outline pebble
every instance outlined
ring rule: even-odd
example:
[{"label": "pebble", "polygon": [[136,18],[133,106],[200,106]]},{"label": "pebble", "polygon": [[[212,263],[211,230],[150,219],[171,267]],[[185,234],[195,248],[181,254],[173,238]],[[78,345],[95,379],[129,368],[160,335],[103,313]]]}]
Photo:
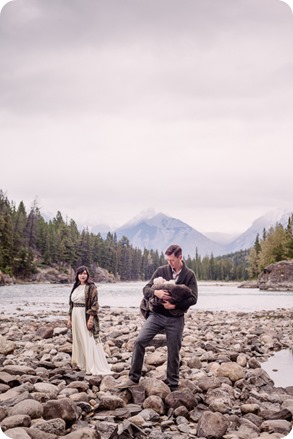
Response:
[{"label": "pebble", "polygon": [[13,439],[116,439],[138,438],[163,439],[195,438],[204,439],[278,439],[288,435],[292,428],[293,406],[293,386],[276,387],[272,378],[260,367],[274,352],[292,347],[292,325],[293,309],[279,309],[272,311],[260,311],[248,313],[238,312],[191,310],[187,313],[181,353],[180,381],[178,390],[171,392],[163,381],[166,377],[166,346],[164,334],[158,334],[147,348],[140,386],[124,390],[116,389],[115,385],[128,376],[134,343],[144,320],[137,309],[101,307],[100,311],[101,339],[114,375],[104,376],[91,376],[71,366],[71,344],[66,328],[67,312],[48,310],[34,314],[29,312],[9,317],[1,317],[0,325],[0,426],[6,436]]}]

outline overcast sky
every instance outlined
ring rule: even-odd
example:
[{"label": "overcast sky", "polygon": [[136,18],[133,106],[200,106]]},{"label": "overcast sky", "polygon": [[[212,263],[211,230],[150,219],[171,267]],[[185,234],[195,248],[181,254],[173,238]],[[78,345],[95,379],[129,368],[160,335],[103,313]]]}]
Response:
[{"label": "overcast sky", "polygon": [[293,171],[293,14],[288,4],[279,0],[14,0],[4,5],[0,17],[0,128],[1,162],[0,187],[12,202],[24,201],[28,211],[36,197],[42,212],[55,215],[57,211],[81,224],[90,226],[102,223],[119,226],[130,220],[144,209],[151,208],[184,221],[201,232],[243,232],[258,217],[275,208],[293,208]]}]

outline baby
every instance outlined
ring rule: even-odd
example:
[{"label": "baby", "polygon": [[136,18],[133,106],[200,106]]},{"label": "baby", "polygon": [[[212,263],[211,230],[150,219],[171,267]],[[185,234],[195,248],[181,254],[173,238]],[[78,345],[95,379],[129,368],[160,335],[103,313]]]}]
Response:
[{"label": "baby", "polygon": [[[191,296],[192,293],[190,288],[183,284],[176,284],[175,280],[171,280],[167,281],[162,277],[157,277],[153,281],[152,291],[159,290],[167,290],[171,297],[169,300],[169,302],[175,305],[185,299]],[[150,300],[151,305],[154,307],[162,305],[165,301],[161,299],[154,295]],[[169,310],[169,312],[176,314],[176,309],[174,310]]]}]

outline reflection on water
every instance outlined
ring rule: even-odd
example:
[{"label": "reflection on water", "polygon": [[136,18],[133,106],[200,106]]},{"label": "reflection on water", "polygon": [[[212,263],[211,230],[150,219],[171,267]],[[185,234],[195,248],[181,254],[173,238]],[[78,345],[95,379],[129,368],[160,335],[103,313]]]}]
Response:
[{"label": "reflection on water", "polygon": [[293,353],[292,349],[286,349],[277,352],[272,356],[265,362],[261,364],[262,368],[266,371],[272,380],[273,380],[276,387],[284,387],[293,386]]}]

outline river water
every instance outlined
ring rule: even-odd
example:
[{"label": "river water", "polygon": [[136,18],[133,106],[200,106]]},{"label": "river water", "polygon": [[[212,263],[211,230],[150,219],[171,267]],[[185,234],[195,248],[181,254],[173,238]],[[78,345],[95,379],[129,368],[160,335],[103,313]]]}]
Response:
[{"label": "river water", "polygon": [[[293,292],[267,292],[256,289],[248,289],[238,288],[238,284],[232,283],[222,284],[199,282],[199,288],[198,303],[192,308],[197,309],[215,311],[235,311],[250,312],[264,310],[273,310],[279,308],[293,308]],[[23,285],[18,285],[4,286],[0,287],[0,312],[8,315],[15,314],[19,314],[25,311],[36,311],[50,308],[67,310],[71,285],[49,284],[27,284]],[[146,282],[119,282],[114,284],[97,284],[100,306],[121,307],[138,307],[142,297],[142,289]]]},{"label": "river water", "polygon": [[[238,284],[230,283],[223,283],[219,284],[208,282],[199,282],[199,288],[198,303],[191,308],[212,311],[236,311],[249,312],[267,310],[274,310],[280,308],[293,308],[293,292],[260,291],[256,289],[248,289],[238,288]],[[48,310],[63,311],[68,312],[68,300],[72,285],[48,284],[27,284],[25,285],[0,286],[0,316],[23,315],[28,313]],[[142,297],[142,289],[146,282],[119,282],[114,284],[97,284],[100,307],[109,306],[115,308],[138,308]],[[261,364],[274,381],[276,386],[284,386],[293,385],[292,379],[293,375],[293,359],[292,350],[284,350],[276,353],[266,363]]]}]

